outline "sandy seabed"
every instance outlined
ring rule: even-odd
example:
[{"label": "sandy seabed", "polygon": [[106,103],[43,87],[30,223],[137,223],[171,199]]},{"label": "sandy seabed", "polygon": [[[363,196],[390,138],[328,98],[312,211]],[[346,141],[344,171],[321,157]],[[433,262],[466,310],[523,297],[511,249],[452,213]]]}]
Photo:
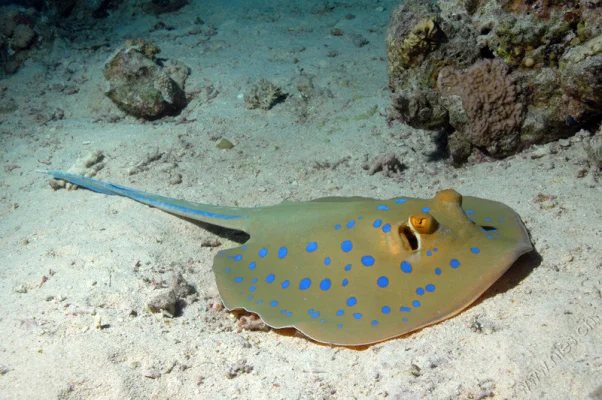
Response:
[{"label": "sandy seabed", "polygon": [[[0,399],[347,399],[351,398],[434,399],[602,399],[602,186],[584,168],[586,156],[579,135],[551,151],[548,144],[506,159],[454,169],[444,160],[429,159],[436,147],[432,134],[397,124],[386,126],[388,98],[384,36],[394,1],[356,2],[315,13],[315,3],[256,2],[252,9],[243,1],[221,5],[198,2],[166,16],[109,17],[102,35],[72,44],[57,42],[47,56],[32,59],[15,75],[0,82],[19,109],[0,116]],[[177,198],[222,205],[263,206],[286,200],[303,201],[326,196],[431,197],[440,189],[453,188],[461,193],[500,201],[516,209],[529,230],[536,252],[523,257],[470,308],[453,318],[405,336],[359,350],[319,345],[303,337],[271,331],[237,331],[237,316],[219,309],[219,296],[211,267],[214,254],[237,244],[188,222],[126,199],[94,194],[85,190],[51,190],[48,176],[34,172],[39,169],[66,169],[93,151],[105,156],[97,178]],[[153,41],[162,48],[161,57],[182,61],[192,69],[185,90],[194,95],[182,116],[146,123],[124,115],[104,94],[103,63],[124,40],[141,37]],[[147,312],[147,304],[174,271],[179,271],[198,293],[174,319]],[[268,111],[245,109],[242,94],[262,77],[290,93],[288,98]],[[401,173],[370,175],[365,169],[378,155],[394,153],[406,168]],[[319,94],[302,107],[296,84],[300,75],[311,77]],[[216,28],[215,36],[205,37],[189,31],[197,15]],[[215,142],[225,137],[236,145],[232,150],[217,150]],[[174,29],[150,29],[160,21]],[[219,241],[219,247],[204,246]]]}]

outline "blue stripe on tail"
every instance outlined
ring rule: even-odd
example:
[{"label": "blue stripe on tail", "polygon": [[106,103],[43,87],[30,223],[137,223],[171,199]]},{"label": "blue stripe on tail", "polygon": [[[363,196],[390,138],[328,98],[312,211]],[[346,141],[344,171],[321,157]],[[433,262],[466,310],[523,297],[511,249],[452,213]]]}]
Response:
[{"label": "blue stripe on tail", "polygon": [[154,195],[138,190],[107,182],[103,182],[83,176],[55,170],[39,171],[47,174],[51,176],[55,179],[63,180],[101,194],[124,196],[156,208],[164,209],[169,212],[199,215],[203,217],[222,219],[228,220],[249,218],[247,216],[220,214],[193,208],[186,207],[153,198],[154,197],[160,197],[169,200],[177,200],[167,198],[162,196]]}]

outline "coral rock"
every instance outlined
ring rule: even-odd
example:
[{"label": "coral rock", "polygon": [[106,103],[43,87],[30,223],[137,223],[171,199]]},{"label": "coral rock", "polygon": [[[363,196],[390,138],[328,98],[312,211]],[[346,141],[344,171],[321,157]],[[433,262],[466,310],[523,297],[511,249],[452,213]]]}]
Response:
[{"label": "coral rock", "polygon": [[512,153],[519,145],[519,134],[525,115],[524,97],[518,90],[513,77],[509,73],[509,67],[501,60],[481,60],[476,63],[464,73],[449,67],[441,70],[438,79],[438,86],[443,96],[459,96],[468,122],[460,134],[467,141],[475,146],[485,149],[492,156],[504,156]]},{"label": "coral rock", "polygon": [[390,117],[420,129],[443,130],[449,135],[448,145],[453,164],[458,165],[476,148],[481,154],[501,158],[515,153],[531,144],[541,144],[572,136],[583,127],[602,121],[602,1],[583,0],[538,2],[517,0],[482,1],[478,0],[440,0],[433,4],[428,0],[407,0],[393,11],[387,35],[388,70],[392,101]]},{"label": "coral rock", "polygon": [[162,64],[154,56],[160,51],[158,47],[143,41],[133,41],[128,43],[112,55],[105,65],[103,73],[110,84],[106,94],[120,109],[134,116],[151,120],[168,115],[175,115],[186,106],[186,99],[184,89],[184,84],[189,72],[188,67],[174,61]]},{"label": "coral rock", "polygon": [[34,39],[36,35],[33,29],[32,29],[26,25],[19,24],[14,28],[13,35],[13,40],[11,46],[14,49],[26,49],[30,46]]}]

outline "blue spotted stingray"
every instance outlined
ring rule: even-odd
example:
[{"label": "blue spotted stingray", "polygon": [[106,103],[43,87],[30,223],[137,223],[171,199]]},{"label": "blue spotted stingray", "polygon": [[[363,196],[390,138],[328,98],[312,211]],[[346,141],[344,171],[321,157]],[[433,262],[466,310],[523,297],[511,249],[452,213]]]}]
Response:
[{"label": "blue spotted stingray", "polygon": [[266,324],[274,328],[293,327],[316,341],[350,346],[374,343],[406,333],[451,317],[466,308],[503,274],[519,256],[533,250],[528,234],[518,215],[509,207],[499,202],[461,195],[453,190],[442,190],[431,199],[402,197],[386,200],[358,197],[333,197],[304,202],[283,202],[277,205],[257,208],[223,207],[174,199],[59,171],[46,171],[53,177],[103,194],[123,196],[170,213],[224,227],[247,232],[251,239],[243,245],[219,252],[214,259],[213,269],[221,298],[228,309],[242,309],[258,314]]}]

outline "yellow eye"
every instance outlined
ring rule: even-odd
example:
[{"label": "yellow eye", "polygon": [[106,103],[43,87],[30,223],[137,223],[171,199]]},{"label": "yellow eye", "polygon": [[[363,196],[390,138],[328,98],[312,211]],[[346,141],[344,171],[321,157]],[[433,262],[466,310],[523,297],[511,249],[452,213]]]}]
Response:
[{"label": "yellow eye", "polygon": [[422,234],[430,234],[434,232],[438,227],[438,223],[433,216],[427,213],[418,213],[418,214],[410,216],[410,222],[413,228],[418,232]]}]

